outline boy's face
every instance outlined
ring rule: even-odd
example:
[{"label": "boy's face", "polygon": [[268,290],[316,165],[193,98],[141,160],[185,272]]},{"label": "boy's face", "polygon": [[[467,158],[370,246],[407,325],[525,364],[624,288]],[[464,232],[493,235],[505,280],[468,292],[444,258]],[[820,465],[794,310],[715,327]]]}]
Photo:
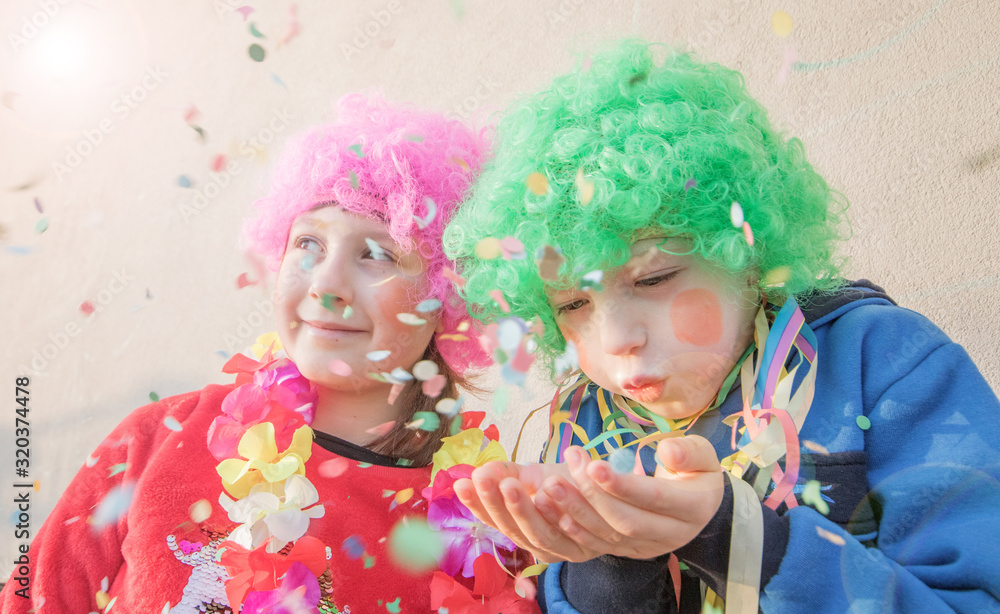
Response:
[{"label": "boy's face", "polygon": [[753,322],[759,306],[757,293],[751,286],[751,275],[735,276],[695,255],[678,256],[666,253],[657,247],[678,253],[689,252],[689,244],[684,239],[656,237],[638,240],[631,246],[632,259],[622,267],[604,272],[602,291],[573,289],[549,292],[549,300],[562,335],[577,346],[581,370],[599,386],[632,399],[660,416],[677,420],[694,414],[712,402],[729,372],[753,338]]},{"label": "boy's face", "polygon": [[[438,318],[436,313],[416,313],[415,306],[423,296],[425,262],[416,252],[407,252],[393,241],[381,223],[344,211],[340,206],[325,206],[301,213],[293,223],[277,278],[274,300],[279,337],[288,354],[307,378],[328,389],[353,391],[386,386],[367,377],[369,372],[390,372],[397,365],[408,371],[423,355],[432,338]],[[427,321],[422,324],[407,324],[396,316],[407,312]],[[387,349],[392,353],[384,360],[370,361],[366,354]],[[346,376],[345,363],[354,375]],[[372,250],[369,240],[379,247]]]}]

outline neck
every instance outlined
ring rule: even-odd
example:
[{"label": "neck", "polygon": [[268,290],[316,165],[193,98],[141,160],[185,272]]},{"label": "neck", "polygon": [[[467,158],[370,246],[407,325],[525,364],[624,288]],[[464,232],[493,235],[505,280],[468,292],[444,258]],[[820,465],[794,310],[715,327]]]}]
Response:
[{"label": "neck", "polygon": [[370,389],[359,392],[352,390],[333,390],[319,386],[315,417],[311,426],[315,430],[335,436],[360,446],[366,445],[379,436],[367,431],[384,423],[396,420],[401,410],[399,406],[388,404],[388,397],[390,389],[389,385],[376,385]]}]

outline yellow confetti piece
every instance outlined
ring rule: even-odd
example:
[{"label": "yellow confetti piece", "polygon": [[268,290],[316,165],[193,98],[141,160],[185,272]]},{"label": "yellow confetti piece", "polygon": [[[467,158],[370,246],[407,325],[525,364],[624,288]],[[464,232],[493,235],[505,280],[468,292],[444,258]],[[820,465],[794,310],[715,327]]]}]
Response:
[{"label": "yellow confetti piece", "polygon": [[494,237],[486,237],[478,242],[473,250],[476,257],[485,260],[492,260],[501,256],[503,252],[500,240]]},{"label": "yellow confetti piece", "polygon": [[548,182],[546,176],[538,172],[532,172],[526,179],[526,184],[529,190],[534,194],[538,196],[544,196],[548,190]]},{"label": "yellow confetti piece", "polygon": [[468,330],[470,326],[470,322],[466,320],[461,322],[460,322],[456,330],[459,332],[464,332]]},{"label": "yellow confetti piece", "polygon": [[413,326],[418,326],[426,324],[427,320],[419,317],[414,314],[410,313],[397,313],[397,319],[402,323]]},{"label": "yellow confetti piece", "polygon": [[202,499],[192,504],[189,508],[189,518],[195,523],[201,523],[208,519],[212,514],[212,504],[206,499]]},{"label": "yellow confetti piece", "polygon": [[95,599],[99,609],[103,609],[106,608],[110,601],[110,597],[107,592],[100,590],[95,594]]},{"label": "yellow confetti piece", "polygon": [[396,493],[394,500],[397,505],[401,505],[411,499],[414,493],[414,488],[407,488]]},{"label": "yellow confetti piece", "polygon": [[829,455],[828,449],[820,444],[809,440],[802,440],[802,445],[807,449],[814,452],[824,455]]},{"label": "yellow confetti piece", "polygon": [[790,268],[786,266],[782,266],[771,270],[766,273],[764,277],[764,285],[767,287],[781,287],[791,278],[791,272]]},{"label": "yellow confetti piece", "polygon": [[371,287],[377,287],[383,285],[387,283],[396,277],[395,273],[385,279],[375,283],[371,284]]},{"label": "yellow confetti piece", "polygon": [[595,184],[591,181],[586,179],[582,169],[579,169],[575,181],[580,200],[581,205],[585,206],[589,205],[593,198],[595,189]]},{"label": "yellow confetti piece", "polygon": [[816,530],[818,535],[824,539],[836,545],[841,546],[847,544],[843,537],[835,533],[830,532],[818,526],[817,525]]},{"label": "yellow confetti piece", "polygon": [[787,37],[793,29],[794,23],[790,15],[783,11],[778,10],[773,13],[772,18],[772,28],[776,35],[782,38]]},{"label": "yellow confetti piece", "polygon": [[41,481],[37,480],[33,483],[33,490],[36,492],[40,491],[40,482]]},{"label": "yellow confetti piece", "polygon": [[805,485],[801,496],[804,503],[811,506],[821,513],[825,515],[829,514],[829,506],[826,501],[822,498],[820,487],[820,482],[816,480],[808,480]]}]

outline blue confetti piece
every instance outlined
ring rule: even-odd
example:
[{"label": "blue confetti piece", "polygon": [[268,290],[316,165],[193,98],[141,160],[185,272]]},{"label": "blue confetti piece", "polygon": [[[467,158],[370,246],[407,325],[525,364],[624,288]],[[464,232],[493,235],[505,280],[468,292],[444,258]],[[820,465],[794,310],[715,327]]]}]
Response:
[{"label": "blue confetti piece", "polygon": [[95,532],[115,522],[128,511],[131,504],[135,486],[134,483],[124,483],[111,489],[101,501],[91,518],[91,524]]},{"label": "blue confetti piece", "polygon": [[178,186],[185,188],[190,188],[192,184],[191,180],[185,175],[180,175],[177,180]]},{"label": "blue confetti piece", "polygon": [[344,553],[349,559],[354,560],[359,559],[364,554],[365,550],[364,544],[361,537],[358,535],[352,535],[344,540],[342,544],[342,549]]},{"label": "blue confetti piece", "polygon": [[431,298],[421,301],[415,308],[417,312],[424,313],[429,313],[440,309],[442,305],[441,301],[435,298]]},{"label": "blue confetti piece", "polygon": [[273,81],[279,85],[287,90],[287,86],[275,73],[271,73],[272,82]]},{"label": "blue confetti piece", "polygon": [[33,251],[31,247],[25,246],[7,246],[5,250],[9,253],[17,255],[25,255],[29,254]]},{"label": "blue confetti piece", "polygon": [[635,461],[635,451],[631,448],[618,448],[607,459],[613,471],[618,474],[628,474],[632,472]]}]

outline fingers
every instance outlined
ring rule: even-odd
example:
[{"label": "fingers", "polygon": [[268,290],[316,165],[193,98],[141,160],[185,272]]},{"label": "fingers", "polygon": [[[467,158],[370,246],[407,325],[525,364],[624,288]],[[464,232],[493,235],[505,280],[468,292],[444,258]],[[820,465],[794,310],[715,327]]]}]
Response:
[{"label": "fingers", "polygon": [[665,439],[658,443],[656,452],[660,462],[664,468],[673,473],[714,472],[721,471],[716,451],[710,442],[704,438],[696,435],[691,435],[685,437]]}]

